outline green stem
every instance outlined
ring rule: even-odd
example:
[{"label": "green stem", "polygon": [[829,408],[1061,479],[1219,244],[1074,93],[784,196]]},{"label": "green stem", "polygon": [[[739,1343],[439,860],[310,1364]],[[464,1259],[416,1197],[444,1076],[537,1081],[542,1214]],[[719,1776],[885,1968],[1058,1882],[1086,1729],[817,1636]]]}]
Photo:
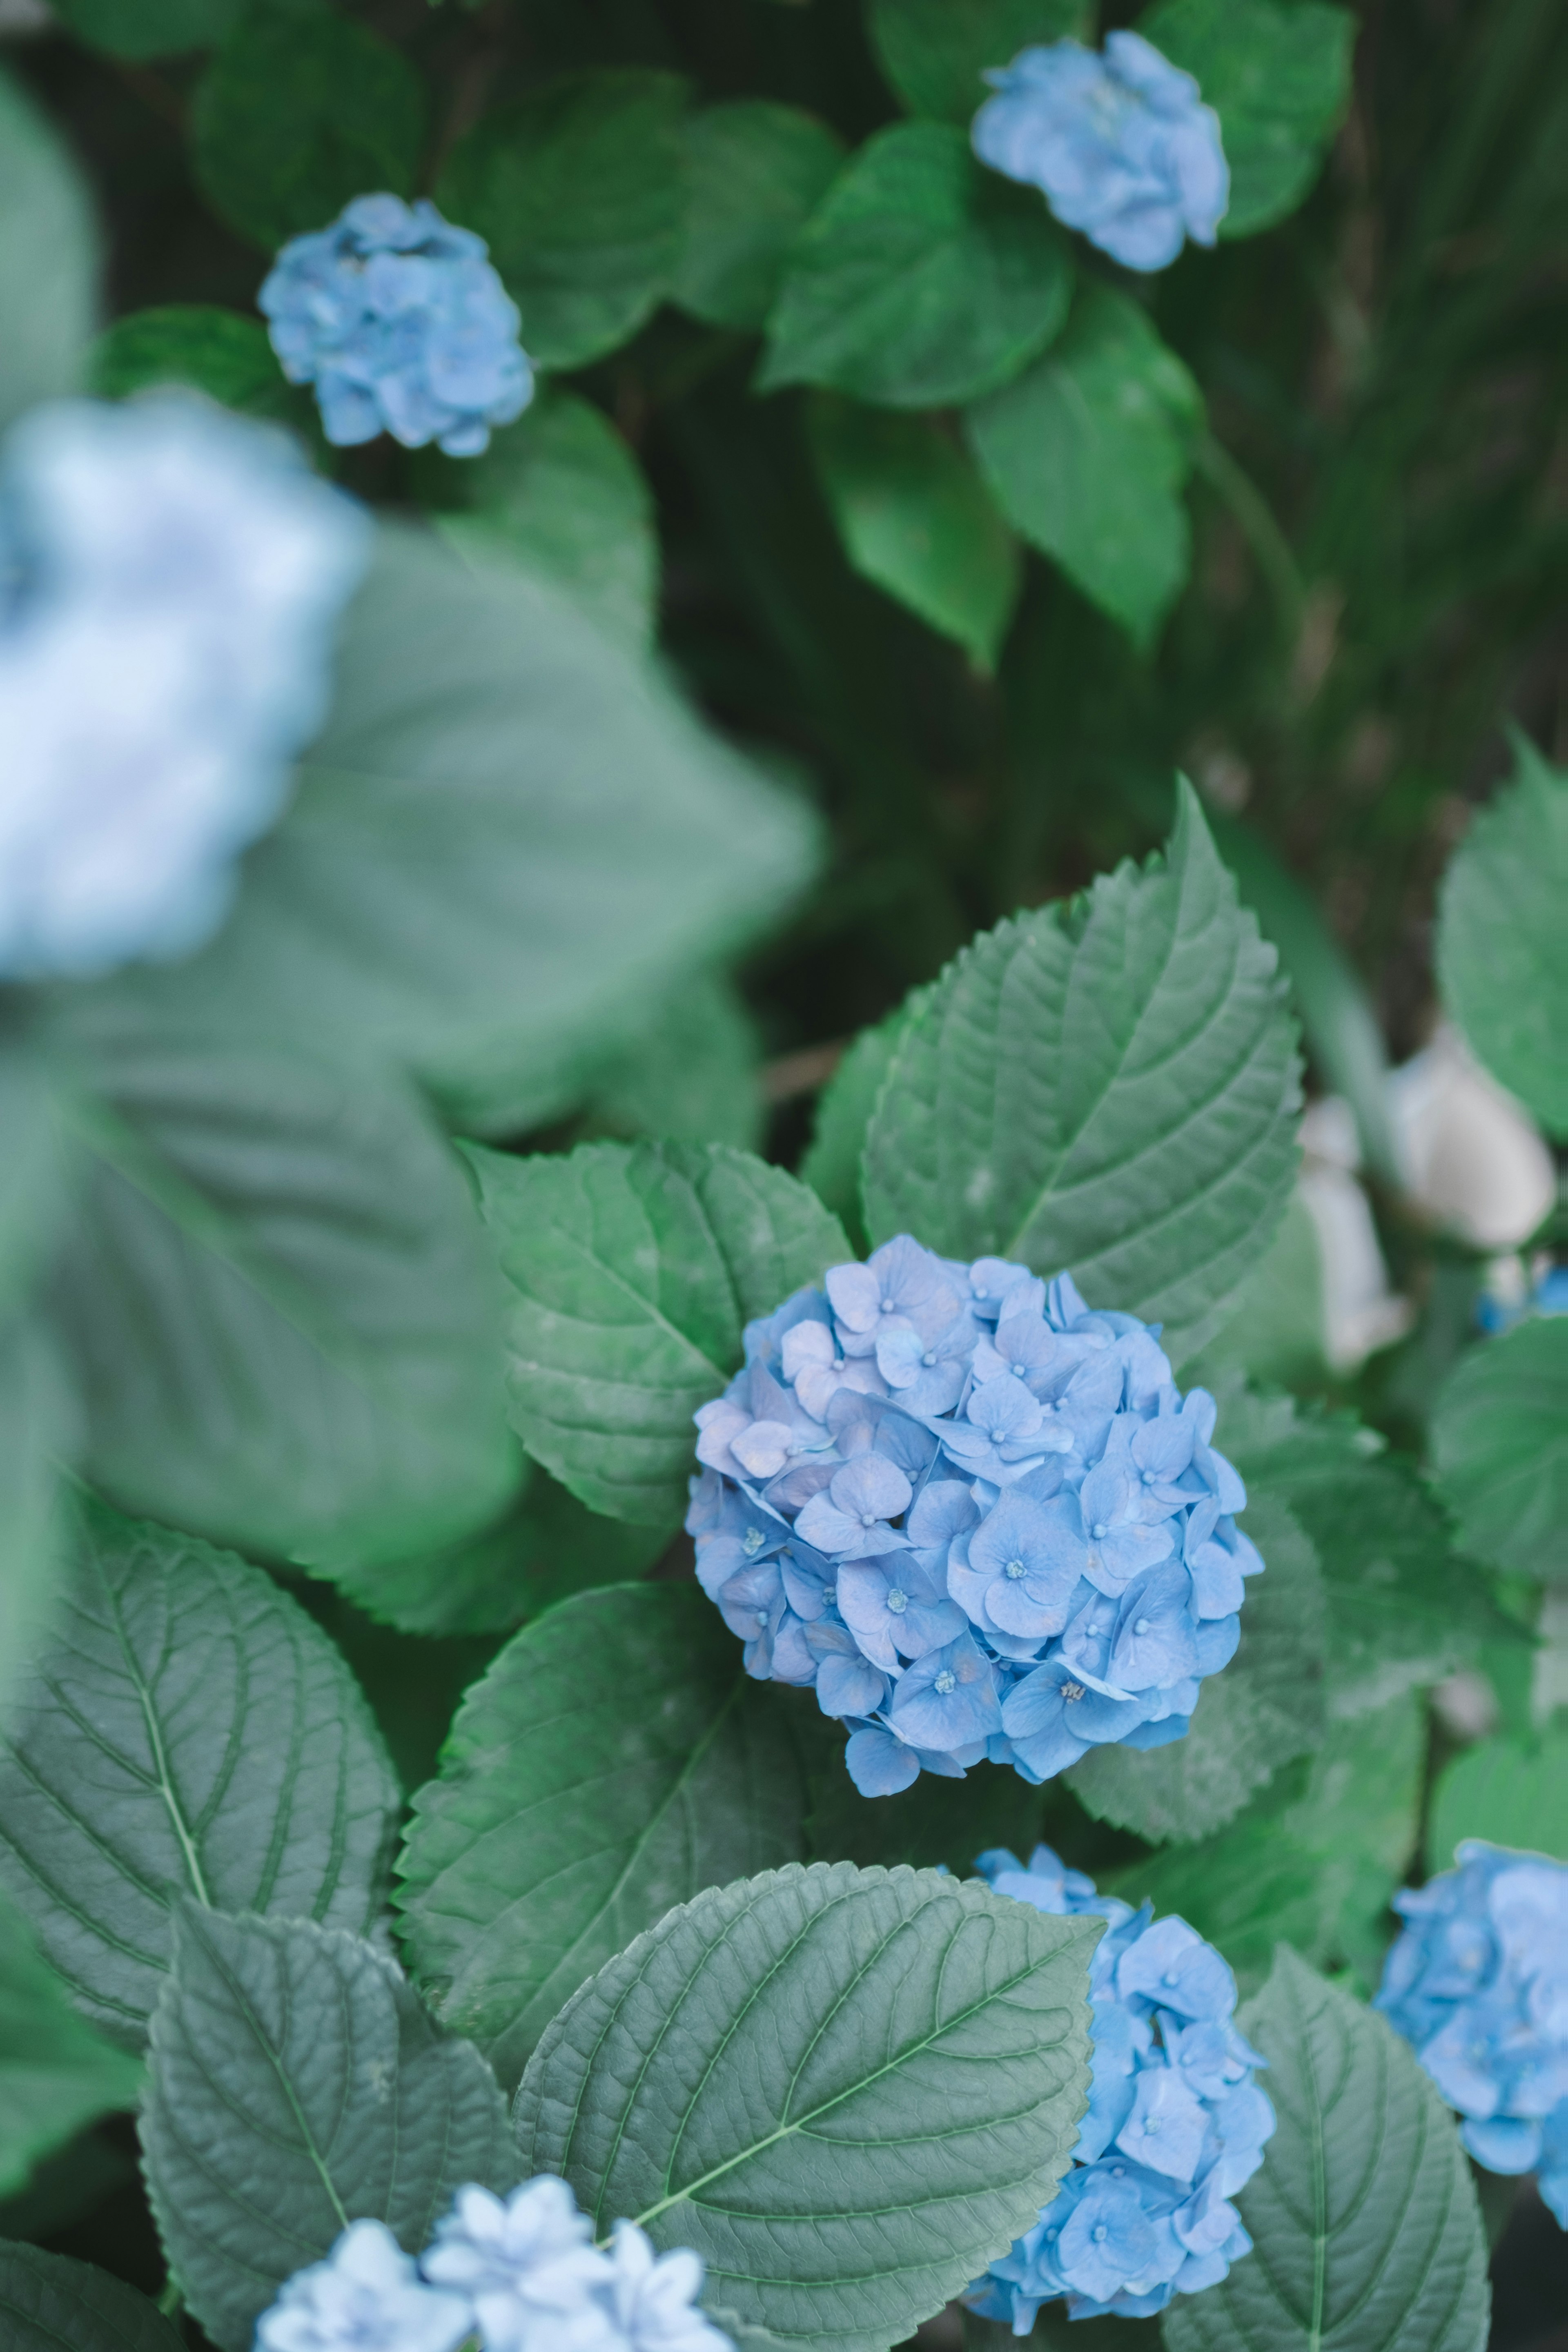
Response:
[{"label": "green stem", "polygon": [[177,2321],[183,2307],[183,2292],[174,2273],[170,2273],[166,2277],[163,2287],[156,2299],[156,2306],[160,2313],[172,2321]]},{"label": "green stem", "polygon": [[1194,470],[1205,480],[1229,509],[1247,542],[1274,602],[1286,645],[1293,648],[1299,637],[1305,603],[1304,586],[1291,548],[1261,491],[1217,439],[1206,432],[1195,436],[1191,452]]}]

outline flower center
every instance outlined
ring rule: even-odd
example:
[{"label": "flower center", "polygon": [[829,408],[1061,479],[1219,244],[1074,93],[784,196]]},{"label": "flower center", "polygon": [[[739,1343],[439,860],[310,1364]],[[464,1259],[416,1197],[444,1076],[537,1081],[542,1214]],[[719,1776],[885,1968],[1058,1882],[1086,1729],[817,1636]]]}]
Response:
[{"label": "flower center", "polygon": [[880,1303],[880,1311],[884,1314],[892,1314],[895,1310],[895,1301],[885,1298]]},{"label": "flower center", "polygon": [[956,1686],[956,1677],[951,1670],[943,1669],[935,1678],[933,1686],[938,1695],[944,1696],[950,1694]]},{"label": "flower center", "polygon": [[1100,2223],[1095,2225],[1091,2233],[1092,2239],[1095,2243],[1104,2243],[1109,2234],[1107,2225]]},{"label": "flower center", "polygon": [[748,1528],[742,1541],[742,1549],[749,1556],[752,1556],[763,1548],[765,1538],[763,1532],[754,1526]]},{"label": "flower center", "polygon": [[874,1527],[877,1523],[877,1514],[870,1512],[861,1514],[861,1524],[868,1528]]},{"label": "flower center", "polygon": [[1095,1541],[1102,1540],[1106,1536],[1108,1531],[1106,1523],[1097,1522],[1093,1527],[1091,1531]]},{"label": "flower center", "polygon": [[1136,1635],[1142,1636],[1148,1633],[1151,1622],[1145,1617],[1140,1617],[1134,1623],[1133,1629]]},{"label": "flower center", "polygon": [[1021,1580],[1026,1572],[1025,1563],[1017,1557],[1005,1563],[1005,1573],[1009,1580]]},{"label": "flower center", "polygon": [[1085,1686],[1074,1681],[1065,1684],[1062,1687],[1062,1697],[1066,1703],[1074,1703],[1082,1699],[1085,1695]]},{"label": "flower center", "polygon": [[892,1588],[887,1595],[887,1607],[891,1613],[901,1614],[906,1611],[908,1604],[908,1596],[901,1589]]},{"label": "flower center", "polygon": [[1023,1361],[1014,1363],[1012,1367],[1014,1376],[1021,1379],[1026,1376],[1026,1367]]}]

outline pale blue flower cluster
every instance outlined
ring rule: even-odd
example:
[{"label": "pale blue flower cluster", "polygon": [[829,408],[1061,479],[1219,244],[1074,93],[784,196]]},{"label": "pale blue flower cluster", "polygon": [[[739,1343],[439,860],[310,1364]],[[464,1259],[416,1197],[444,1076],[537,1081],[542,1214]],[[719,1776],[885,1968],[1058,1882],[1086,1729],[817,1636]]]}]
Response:
[{"label": "pale blue flower cluster", "polygon": [[296,2273],[257,2325],[256,2352],[450,2352],[472,2344],[486,2352],[731,2352],[730,2341],[694,2305],[704,2273],[700,2257],[682,2248],[658,2256],[640,2228],[617,2221],[608,2251],[596,2248],[565,2182],[542,2175],[503,2200],[478,2185],[462,2189],[430,2248],[416,2261],[405,2253],[384,2223],[364,2219],[351,2224],[325,2261]]},{"label": "pale blue flower cluster", "polygon": [[295,237],[282,247],[258,299],[285,373],[293,383],[314,383],[327,439],[337,445],[363,444],[385,430],[408,447],[436,443],[452,457],[479,456],[488,446],[491,427],[514,422],[533,396],[532,369],[519,342],[521,318],[489,259],[484,239],[447,223],[426,198],[409,205],[392,194],[356,197],[329,228]]},{"label": "pale blue flower cluster", "polygon": [[1410,2043],[1446,2102],[1464,2117],[1460,2137],[1468,2152],[1484,2168],[1508,2176],[1536,2171],[1541,2194],[1563,2227],[1568,2228],[1568,1864],[1476,1841],[1464,1841],[1457,1850],[1457,1867],[1394,1899],[1407,1925],[1390,1951],[1374,2004]]},{"label": "pale blue flower cluster", "polygon": [[745,1645],[745,1667],[755,1677],[815,1687],[821,1708],[850,1727],[847,1765],[865,1795],[896,1793],[925,1769],[951,1778],[986,1757],[1039,1783],[1103,1742],[1155,1748],[1184,1735],[1202,1678],[1227,1664],[1238,1642],[1244,1579],[1264,1564],[1233,1519],[1247,1499],[1240,1477],[1211,1444],[1216,1407],[1202,1390],[1180,1397],[1154,1332],[1131,1315],[1089,1311],[1068,1276],[1047,1284],[1015,1263],[944,1261],[905,1235],[805,1288],[745,1331],[745,1365],[721,1398],[701,1407],[689,1528],[701,1584]]},{"label": "pale blue flower cluster", "polygon": [[372,530],[363,510],[315,478],[286,436],[184,395],[164,395],[119,405],[69,401],[34,411],[13,430],[0,453],[0,975],[28,978],[96,973],[134,956],[188,953],[216,928],[232,897],[237,853],[273,823],[287,795],[290,761],[326,715],[334,623],[367,564]]},{"label": "pale blue flower cluster", "polygon": [[997,94],[981,105],[973,127],[973,145],[981,160],[1008,177],[1040,188],[1057,217],[1131,269],[1157,272],[1175,259],[1187,238],[1212,247],[1229,200],[1229,176],[1217,114],[1201,100],[1198,83],[1134,31],[1114,31],[1100,54],[1071,39],[1026,49],[1005,68],[986,74]]},{"label": "pale blue flower cluster", "polygon": [[1224,1958],[1183,1920],[1096,1894],[1093,1882],[1040,1845],[1026,1870],[1005,1849],[982,1854],[976,1865],[995,1891],[1050,1914],[1092,1914],[1110,1923],[1091,1961],[1092,2089],[1070,2169],[1037,2223],[969,2293],[972,2308],[1027,2336],[1042,2303],[1065,2296],[1069,2318],[1152,2315],[1176,2295],[1215,2285],[1252,2245],[1230,2198],[1258,2169],[1276,2123],[1272,2107],[1252,2078],[1264,2063],[1232,2023],[1237,1989]]}]

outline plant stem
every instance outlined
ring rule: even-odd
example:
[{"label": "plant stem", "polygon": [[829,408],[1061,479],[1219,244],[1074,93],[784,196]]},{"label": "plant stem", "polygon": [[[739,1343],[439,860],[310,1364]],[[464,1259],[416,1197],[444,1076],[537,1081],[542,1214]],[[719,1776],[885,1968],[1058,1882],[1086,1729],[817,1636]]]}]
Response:
[{"label": "plant stem", "polygon": [[1262,492],[1218,440],[1206,432],[1197,436],[1192,446],[1193,466],[1229,509],[1246,539],[1274,602],[1286,646],[1293,648],[1300,635],[1306,593],[1293,552]]}]

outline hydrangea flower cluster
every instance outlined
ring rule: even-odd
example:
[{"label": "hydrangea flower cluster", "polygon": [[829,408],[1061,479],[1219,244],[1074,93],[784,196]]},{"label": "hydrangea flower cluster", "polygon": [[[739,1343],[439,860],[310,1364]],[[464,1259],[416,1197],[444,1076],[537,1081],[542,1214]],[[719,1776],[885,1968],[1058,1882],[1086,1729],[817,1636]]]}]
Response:
[{"label": "hydrangea flower cluster", "polygon": [[700,1474],[688,1517],[700,1582],[745,1645],[745,1667],[755,1677],[815,1687],[821,1708],[850,1727],[847,1764],[863,1794],[893,1794],[926,1770],[954,1778],[985,1757],[1039,1783],[1101,1742],[1155,1748],[1184,1735],[1202,1678],[1226,1664],[1238,1642],[1243,1580],[1264,1562],[1233,1519],[1247,1499],[1237,1472],[1211,1445],[1216,1407],[1202,1390],[1180,1397],[1153,1330],[1131,1315],[1089,1311],[1067,1275],[1048,1284],[1003,1259],[947,1262],[902,1235],[746,1327],[744,1367],[721,1397],[698,1410]]},{"label": "hydrangea flower cluster", "polygon": [[1568,1864],[1472,1840],[1458,1844],[1456,1867],[1394,1900],[1407,1925],[1391,1949],[1374,2004],[1412,2046],[1446,2102],[1464,2117],[1460,2138],[1478,2164],[1503,2175],[1537,2171],[1541,2194],[1563,2227],[1568,2228]]},{"label": "hydrangea flower cluster", "polygon": [[981,160],[1007,177],[1041,188],[1055,216],[1131,269],[1154,272],[1174,261],[1186,238],[1212,247],[1229,201],[1229,177],[1218,116],[1201,100],[1198,83],[1134,31],[1114,31],[1100,54],[1071,39],[1025,49],[1006,68],[986,74],[997,94],[981,106],[973,127],[973,145]]},{"label": "hydrangea flower cluster", "polygon": [[1153,1921],[1152,1910],[1096,1894],[1094,1884],[1041,1844],[1026,1870],[1005,1849],[982,1854],[976,1866],[994,1890],[1051,1914],[1092,1914],[1109,1922],[1091,1963],[1092,2089],[1070,2170],[1037,2224],[969,2293],[970,2306],[984,2317],[1011,2321],[1016,2335],[1029,2335],[1041,2303],[1065,2296],[1069,2318],[1152,2315],[1180,2294],[1216,2284],[1253,2243],[1228,2198],[1257,2171],[1276,2121],[1270,2103],[1253,2081],[1253,2070],[1266,2063],[1235,2029],[1236,1981],[1222,1957],[1178,1916]]},{"label": "hydrangea flower cluster", "polygon": [[276,818],[287,793],[289,761],[323,719],[330,694],[332,625],[368,562],[371,526],[363,510],[312,475],[286,436],[186,396],[163,396],[120,405],[68,401],[32,412],[8,436],[0,462],[0,973],[11,978],[94,973],[136,955],[187,953],[216,929],[232,894],[236,856]]},{"label": "hydrangea flower cluster", "polygon": [[385,2224],[365,2219],[351,2224],[324,2262],[296,2273],[257,2326],[256,2352],[454,2352],[474,2344],[486,2352],[731,2352],[730,2341],[694,2305],[704,2274],[700,2259],[688,2249],[658,2255],[644,2232],[632,2222],[617,2221],[607,2252],[590,2244],[590,2229],[564,2182],[547,2174],[525,2184],[504,2201],[478,2185],[460,2189],[431,2247],[416,2261],[405,2253]]},{"label": "hydrangea flower cluster", "polygon": [[447,223],[427,198],[409,205],[390,193],[356,197],[331,226],[293,238],[281,248],[258,298],[285,374],[292,383],[314,383],[326,437],[340,446],[368,442],[384,430],[414,448],[434,441],[450,457],[476,457],[487,448],[491,427],[514,422],[533,397],[532,369],[520,344],[520,314],[502,287],[481,236]]}]

